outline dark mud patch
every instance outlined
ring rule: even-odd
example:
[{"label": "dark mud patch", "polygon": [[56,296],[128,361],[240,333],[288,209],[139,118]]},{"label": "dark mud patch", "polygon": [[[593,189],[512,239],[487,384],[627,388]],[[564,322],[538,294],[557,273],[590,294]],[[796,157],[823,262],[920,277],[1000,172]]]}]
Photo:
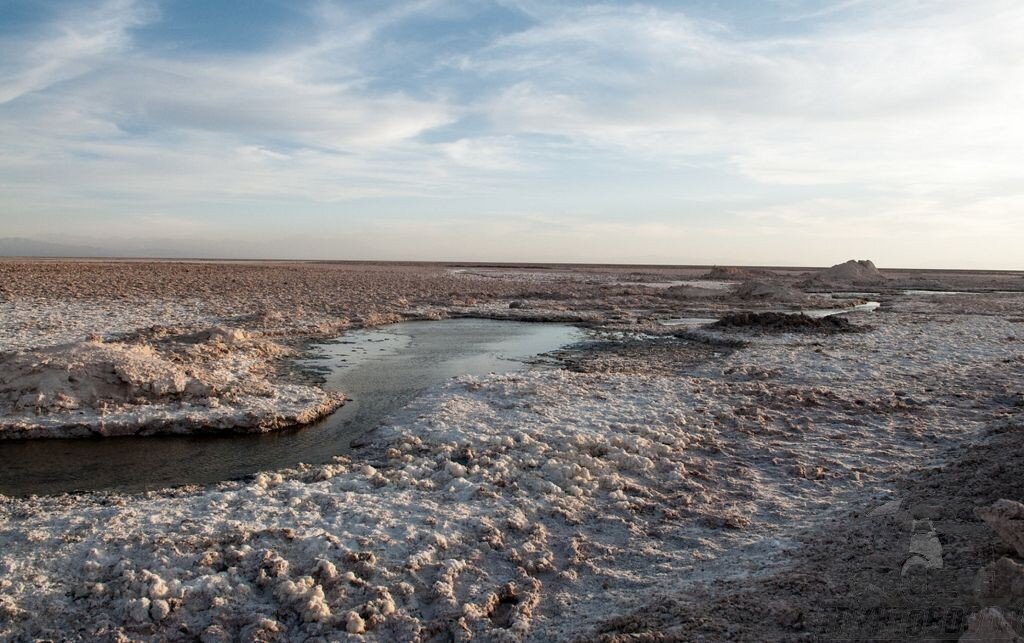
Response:
[{"label": "dark mud patch", "polygon": [[564,368],[575,372],[678,375],[685,374],[698,365],[713,359],[723,358],[739,346],[731,344],[724,345],[717,343],[690,340],[682,336],[657,337],[641,336],[628,336],[624,338],[596,340],[551,354],[551,358]]},{"label": "dark mud patch", "polygon": [[753,312],[740,312],[726,315],[710,326],[714,329],[724,330],[735,329],[751,329],[779,333],[787,332],[818,333],[828,334],[857,332],[864,329],[837,315],[833,315],[819,318],[801,314],[793,314],[770,312],[757,313]]},{"label": "dark mud patch", "polygon": [[718,349],[724,349],[729,351],[743,348],[749,345],[749,342],[743,340],[702,333],[691,329],[676,331],[672,334],[674,337]]}]

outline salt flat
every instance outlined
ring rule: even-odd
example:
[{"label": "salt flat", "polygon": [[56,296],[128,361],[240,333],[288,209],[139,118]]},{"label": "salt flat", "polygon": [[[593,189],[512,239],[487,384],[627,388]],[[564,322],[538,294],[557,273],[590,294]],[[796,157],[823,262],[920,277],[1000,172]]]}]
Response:
[{"label": "salt flat", "polygon": [[[1024,279],[1020,274],[889,271],[848,264],[829,271],[788,269],[728,273],[740,286],[707,294],[643,284],[722,277],[706,268],[482,266],[287,263],[243,264],[2,261],[0,428],[11,439],[104,432],[105,425],[79,419],[123,414],[125,432],[270,430],[307,419],[288,411],[292,393],[314,406],[332,398],[313,381],[286,367],[308,341],[394,321],[468,316],[577,323],[591,330],[593,343],[549,357],[560,368],[455,379],[417,399],[366,438],[367,446],[330,464],[259,473],[251,479],[135,494],[117,492],[1,499],[0,637],[15,639],[201,640],[527,640],[675,638],[718,640],[813,639],[843,615],[843,632],[870,633],[875,617],[858,607],[864,595],[920,594],[895,603],[907,609],[953,605],[965,616],[994,602],[969,588],[981,569],[995,560],[994,535],[971,510],[1020,492],[1011,485],[964,483],[957,462],[998,440],[1020,440],[1024,362]],[[672,327],[664,319],[720,317],[728,312],[857,306],[859,299],[832,300],[828,293],[870,290],[882,307],[848,314],[850,328]],[[904,571],[915,532],[929,519],[943,565]],[[930,599],[920,587],[950,578],[956,595]],[[881,506],[895,507],[882,524],[861,518]],[[216,424],[225,407],[247,422]],[[976,293],[969,296],[922,294],[936,288]]]}]

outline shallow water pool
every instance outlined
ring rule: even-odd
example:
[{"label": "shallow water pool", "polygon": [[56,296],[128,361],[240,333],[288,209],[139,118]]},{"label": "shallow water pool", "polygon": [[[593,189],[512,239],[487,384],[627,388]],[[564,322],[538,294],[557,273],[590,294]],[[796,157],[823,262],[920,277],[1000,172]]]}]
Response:
[{"label": "shallow water pool", "polygon": [[537,355],[562,348],[583,339],[582,330],[566,325],[468,319],[401,323],[375,329],[355,331],[313,348],[321,357],[301,362],[322,372],[326,388],[343,391],[351,399],[334,414],[308,427],[261,434],[229,434],[0,441],[0,495],[49,494],[83,490],[116,489],[124,491],[139,491],[191,483],[209,483],[241,477],[260,471],[291,467],[301,462],[322,463],[351,450],[353,441],[363,436],[423,392],[455,376],[517,371],[532,367],[528,362]]},{"label": "shallow water pool", "polygon": [[861,304],[845,308],[835,309],[837,308],[809,309],[797,311],[794,314],[802,314],[814,318],[821,318],[840,315],[846,315],[852,313],[868,313],[876,311],[881,306],[880,302],[870,301]]}]

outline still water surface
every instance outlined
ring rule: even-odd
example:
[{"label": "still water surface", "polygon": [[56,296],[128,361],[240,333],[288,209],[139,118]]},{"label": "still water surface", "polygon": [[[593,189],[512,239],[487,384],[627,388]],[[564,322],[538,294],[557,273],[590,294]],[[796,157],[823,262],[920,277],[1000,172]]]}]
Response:
[{"label": "still water surface", "polygon": [[556,350],[583,339],[582,331],[569,325],[514,322],[471,319],[400,323],[376,329],[350,332],[337,340],[316,347],[322,358],[304,361],[302,365],[322,370],[328,389],[343,391],[351,399],[331,416],[309,427],[262,434],[124,437],[58,440],[0,441],[0,495],[48,494],[82,490],[112,489],[138,491],[190,483],[209,483],[241,477],[260,471],[291,467],[301,462],[322,464],[338,454],[350,452],[352,441],[364,435],[423,392],[455,376],[517,371],[532,367],[527,361],[542,353]]}]

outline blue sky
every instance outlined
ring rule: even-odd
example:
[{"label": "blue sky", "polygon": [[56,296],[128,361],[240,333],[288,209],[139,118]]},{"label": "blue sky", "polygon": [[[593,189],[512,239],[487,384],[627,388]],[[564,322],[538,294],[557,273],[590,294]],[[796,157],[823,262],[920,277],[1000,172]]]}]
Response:
[{"label": "blue sky", "polygon": [[0,237],[27,237],[116,248],[162,247],[194,254],[239,257],[775,264],[826,264],[866,256],[885,266],[1024,268],[1024,118],[1024,5],[1017,0],[794,0],[597,3],[521,0],[311,1],[116,0],[85,2],[0,1]]}]

